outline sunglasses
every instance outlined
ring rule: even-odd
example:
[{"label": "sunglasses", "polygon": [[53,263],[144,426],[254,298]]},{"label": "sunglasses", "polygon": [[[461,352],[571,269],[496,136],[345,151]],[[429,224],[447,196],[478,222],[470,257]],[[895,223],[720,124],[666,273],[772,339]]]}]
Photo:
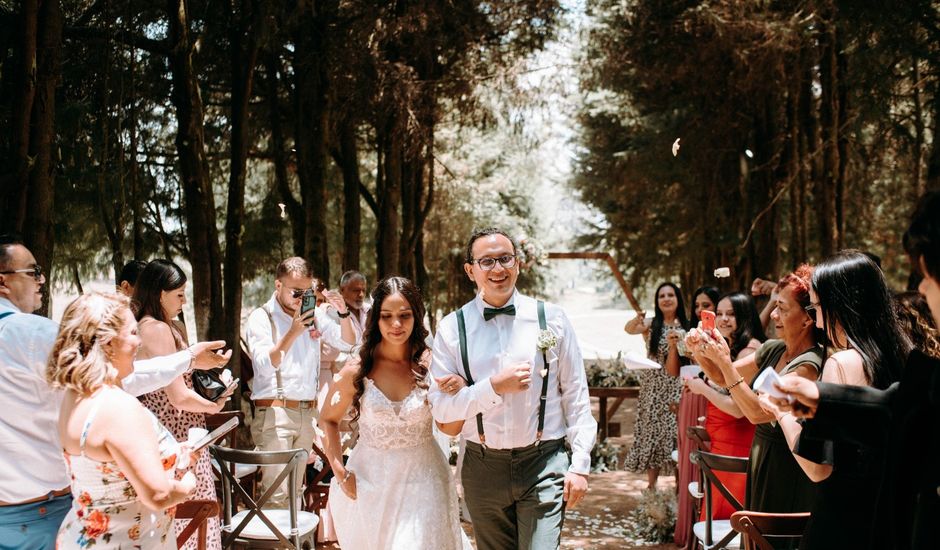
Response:
[{"label": "sunglasses", "polygon": [[[291,294],[292,298],[296,299],[301,297],[308,289],[292,289]],[[315,287],[315,291],[321,293],[328,289],[324,283],[318,283]]]},{"label": "sunglasses", "polygon": [[36,282],[40,282],[43,276],[42,270],[39,265],[35,265],[35,266],[28,268],[6,271],[0,272],[0,274],[15,274],[17,273],[32,274],[32,276]]}]

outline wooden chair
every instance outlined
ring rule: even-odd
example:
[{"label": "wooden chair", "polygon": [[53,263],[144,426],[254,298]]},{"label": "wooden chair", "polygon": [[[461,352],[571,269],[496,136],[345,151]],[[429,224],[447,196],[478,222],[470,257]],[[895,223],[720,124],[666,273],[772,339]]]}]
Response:
[{"label": "wooden chair", "polygon": [[696,542],[693,548],[699,545],[705,550],[712,550],[738,547],[735,539],[739,537],[736,531],[731,527],[730,520],[712,520],[712,498],[713,490],[717,489],[736,510],[742,510],[743,506],[737,499],[722,483],[714,472],[747,473],[748,462],[747,458],[719,455],[703,451],[698,451],[691,454],[691,460],[700,467],[703,476],[705,508],[705,520],[697,522],[693,525],[693,532]]},{"label": "wooden chair", "polygon": [[[238,450],[212,445],[209,450],[221,466],[223,493],[223,533],[222,548],[227,549],[235,545],[248,548],[291,548],[295,550],[314,548],[316,532],[319,521],[318,515],[299,509],[298,478],[307,461],[308,451],[303,448],[283,451],[254,451]],[[232,472],[231,463],[261,466],[283,465],[283,469],[257,501],[248,495]],[[286,478],[288,482],[288,510],[265,508],[266,504]],[[247,507],[233,516],[232,503],[236,493],[243,499]]]},{"label": "wooden chair", "polygon": [[197,534],[197,546],[198,550],[206,550],[207,542],[207,522],[210,517],[219,517],[219,505],[216,501],[204,500],[191,500],[179,504],[176,509],[175,518],[179,520],[186,519],[190,520],[186,527],[181,531],[176,540],[178,549],[184,546],[193,534]]},{"label": "wooden chair", "polygon": [[[232,474],[239,480],[241,485],[248,491],[251,497],[255,498],[260,478],[260,468],[252,465],[238,464],[231,464]],[[240,411],[222,411],[218,413],[206,416],[207,429],[211,431],[220,426],[233,417],[237,417],[241,426],[244,420],[244,413]],[[236,448],[235,439],[235,429],[218,441],[218,445],[231,448]],[[217,490],[221,495],[221,475],[217,461],[213,458],[212,463],[213,472],[217,481]],[[232,500],[236,508],[233,508],[233,512],[237,511],[237,498]]]},{"label": "wooden chair", "polygon": [[[686,540],[690,541],[687,546],[692,546],[695,539],[693,528],[699,517],[701,508],[701,502],[704,497],[703,488],[702,475],[700,469],[693,463],[693,480],[689,483],[687,488],[692,500],[693,508],[692,513],[685,528],[687,532]],[[687,437],[690,443],[690,454],[699,451],[709,451],[711,443],[710,436],[702,425],[695,425],[686,427]],[[705,419],[702,416],[700,420]]]},{"label": "wooden chair", "polygon": [[328,459],[324,452],[314,443],[312,446],[312,453],[318,456],[323,465],[322,469],[318,470],[308,466],[306,469],[306,476],[303,500],[303,510],[309,512],[319,514],[320,510],[326,507],[328,501],[330,486],[329,482],[327,478],[333,472]]},{"label": "wooden chair", "polygon": [[809,512],[797,513],[764,513],[742,510],[734,513],[730,520],[732,528],[744,536],[744,544],[742,548],[749,550],[774,550],[774,546],[768,538],[778,540],[783,538],[792,539],[795,543],[801,538],[811,515]]}]

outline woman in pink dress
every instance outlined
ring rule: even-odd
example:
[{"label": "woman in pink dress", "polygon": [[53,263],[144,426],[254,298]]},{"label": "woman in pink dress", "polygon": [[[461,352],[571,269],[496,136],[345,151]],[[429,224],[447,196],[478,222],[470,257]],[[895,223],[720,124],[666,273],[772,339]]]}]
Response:
[{"label": "woman in pink dress", "polygon": [[[133,300],[142,343],[139,354],[141,359],[171,354],[188,347],[185,331],[173,319],[179,315],[185,302],[186,274],[173,262],[158,259],[151,261],[139,276],[136,286]],[[177,378],[166,388],[141,396],[140,400],[179,441],[187,441],[189,428],[206,428],[205,415],[220,412],[226,401],[224,397],[215,402],[204,399],[192,389],[191,373],[187,373]],[[202,453],[195,465],[190,467],[197,477],[198,486],[190,499],[217,500],[209,453]],[[218,518],[209,518],[207,548],[221,549],[220,524]],[[174,521],[175,533],[181,532],[188,520]],[[196,539],[191,539],[184,548],[195,548]]]}]

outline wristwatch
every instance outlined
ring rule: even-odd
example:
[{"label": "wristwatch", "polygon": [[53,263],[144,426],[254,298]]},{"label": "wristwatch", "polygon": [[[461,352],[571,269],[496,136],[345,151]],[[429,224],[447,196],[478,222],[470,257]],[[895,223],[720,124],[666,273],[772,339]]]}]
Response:
[{"label": "wristwatch", "polygon": [[348,310],[344,313],[342,313],[337,310],[337,315],[340,319],[344,319],[350,316],[351,314],[352,313]]}]

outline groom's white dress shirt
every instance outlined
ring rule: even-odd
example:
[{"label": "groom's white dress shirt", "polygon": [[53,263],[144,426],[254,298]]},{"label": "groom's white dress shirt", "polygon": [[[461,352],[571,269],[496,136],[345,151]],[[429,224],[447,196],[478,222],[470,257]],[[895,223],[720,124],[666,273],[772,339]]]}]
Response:
[{"label": "groom's white dress shirt", "polygon": [[[466,325],[469,366],[474,383],[452,396],[440,391],[435,382],[430,385],[429,398],[434,418],[441,423],[465,420],[462,435],[466,440],[480,443],[475,415],[482,412],[487,448],[510,449],[528,446],[536,442],[543,364],[541,351],[537,347],[539,328],[536,300],[516,292],[506,305],[515,305],[516,316],[501,314],[485,322],[482,311],[488,306],[479,295],[463,307]],[[588,474],[590,470],[590,453],[596,438],[597,425],[591,413],[587,382],[581,354],[573,327],[562,309],[557,305],[545,303],[547,325],[557,336],[557,345],[546,353],[550,364],[545,417],[542,441],[566,437],[572,451],[570,472]],[[440,322],[433,346],[432,375],[437,378],[453,373],[465,378],[460,349],[456,313],[452,312]],[[533,366],[532,382],[526,392],[497,395],[490,380],[504,365],[527,361]]]},{"label": "groom's white dress shirt", "polygon": [[[3,389],[3,396],[0,400],[0,502],[17,503],[36,498],[69,486],[70,481],[58,435],[58,417],[63,392],[51,389],[45,377],[46,365],[58,332],[58,324],[45,317],[20,312],[9,300],[0,297],[0,313],[14,312],[0,320],[0,385]],[[173,355],[135,362],[135,372],[121,381],[126,392],[137,395],[165,387],[189,367],[192,358],[187,350]]]}]

